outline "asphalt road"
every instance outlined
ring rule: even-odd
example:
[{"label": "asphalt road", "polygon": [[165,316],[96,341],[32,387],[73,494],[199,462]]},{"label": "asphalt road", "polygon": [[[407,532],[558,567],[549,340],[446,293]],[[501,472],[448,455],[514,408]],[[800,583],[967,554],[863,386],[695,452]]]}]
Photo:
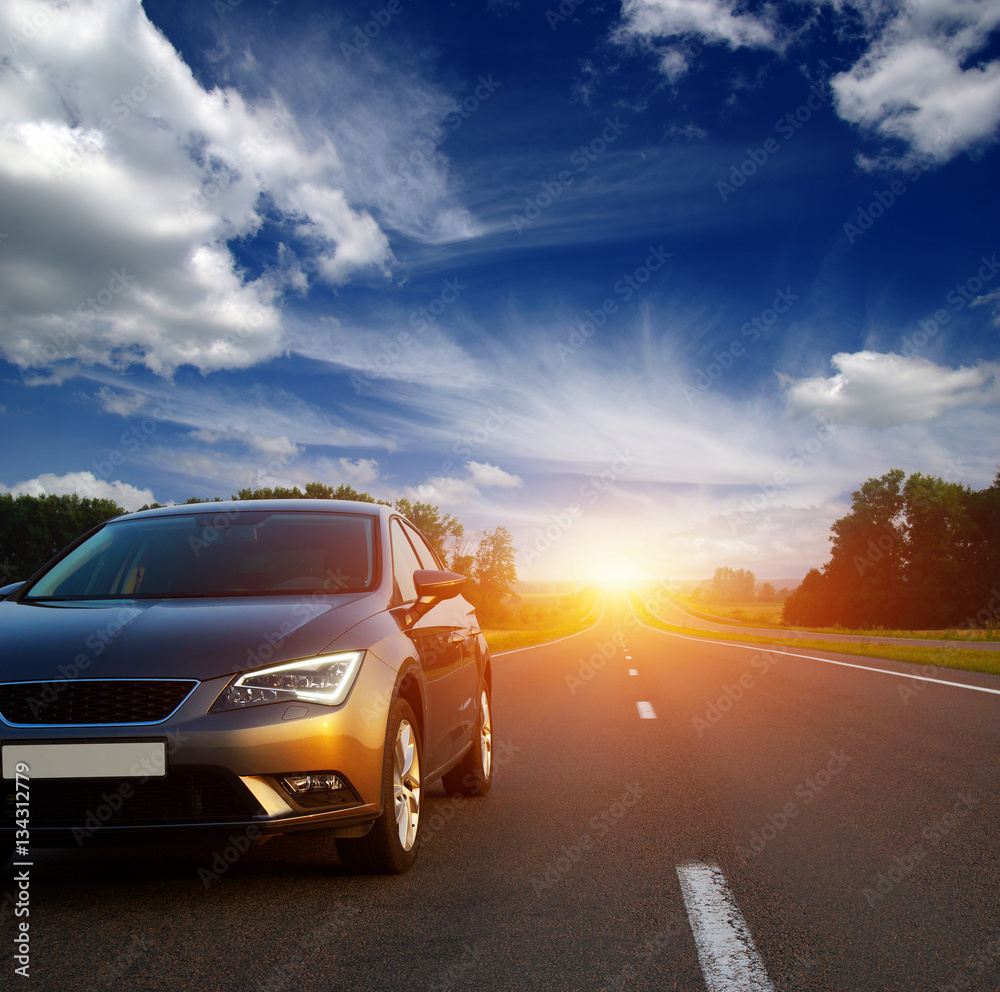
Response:
[{"label": "asphalt road", "polygon": [[12,973],[12,915],[3,919],[0,989],[396,990],[803,989],[847,992],[1000,988],[1000,870],[997,863],[1000,678],[961,672],[946,676],[960,685],[936,685],[926,669],[860,659],[802,651],[787,654],[680,638],[638,625],[623,598],[611,598],[597,627],[555,644],[495,657],[496,780],[488,798],[452,801],[438,785],[427,796],[426,844],[413,871],[399,878],[356,878],[342,874],[332,843],[301,836],[282,837],[244,855],[217,878],[207,877],[215,852],[207,849],[36,852],[31,877],[31,970],[27,980]]}]

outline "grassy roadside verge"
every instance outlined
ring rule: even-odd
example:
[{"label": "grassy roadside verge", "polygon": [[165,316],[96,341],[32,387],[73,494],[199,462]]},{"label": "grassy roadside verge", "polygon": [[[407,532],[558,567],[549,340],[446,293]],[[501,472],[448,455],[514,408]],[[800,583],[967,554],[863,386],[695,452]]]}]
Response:
[{"label": "grassy roadside verge", "polygon": [[[544,616],[539,615],[534,621],[526,621],[522,618],[513,617],[508,625],[502,627],[484,628],[484,633],[492,654],[541,644],[584,631],[595,623],[599,614],[599,599],[602,594],[598,591],[594,597],[565,608],[552,607],[544,611]],[[532,602],[546,604],[547,597],[532,597]],[[554,604],[558,597],[550,597]]]},{"label": "grassy roadside verge", "polygon": [[[702,613],[708,618],[719,618],[731,620],[743,626],[784,630],[792,629],[781,623],[782,603],[749,603],[717,604],[700,600],[696,601],[689,596],[671,593],[677,600],[695,613]],[[884,629],[855,629],[837,626],[821,628],[800,626],[793,629],[820,634],[831,633],[861,636],[896,637],[915,639],[967,641],[986,641],[1000,639],[998,632],[979,629],[906,630]]]},{"label": "grassy roadside verge", "polygon": [[[653,627],[702,639],[779,646],[785,648],[801,648],[918,664],[932,667],[1000,674],[1000,652],[976,651],[950,647],[946,648],[875,644],[868,642],[857,643],[786,637],[743,634],[736,627],[732,631],[718,632],[671,625],[654,616],[639,598],[629,598],[638,617]],[[862,636],[873,632],[860,632]]]}]

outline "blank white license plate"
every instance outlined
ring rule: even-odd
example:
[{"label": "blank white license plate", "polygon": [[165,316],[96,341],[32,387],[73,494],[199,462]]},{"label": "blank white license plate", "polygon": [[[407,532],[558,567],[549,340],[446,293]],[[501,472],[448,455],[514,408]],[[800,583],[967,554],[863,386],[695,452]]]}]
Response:
[{"label": "blank white license plate", "polygon": [[18,765],[22,763],[27,766],[26,776],[30,779],[77,778],[162,777],[166,775],[166,760],[165,741],[143,741],[137,742],[92,743],[13,744],[2,746],[2,774],[4,779],[13,779]]}]

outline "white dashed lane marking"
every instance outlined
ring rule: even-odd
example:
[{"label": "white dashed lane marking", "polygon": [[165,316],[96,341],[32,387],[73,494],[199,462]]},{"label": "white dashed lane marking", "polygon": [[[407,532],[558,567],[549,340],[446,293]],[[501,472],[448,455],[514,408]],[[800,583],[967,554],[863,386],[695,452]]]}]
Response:
[{"label": "white dashed lane marking", "polygon": [[637,701],[636,704],[640,718],[645,719],[656,719],[656,714],[651,703],[647,701]]},{"label": "white dashed lane marking", "polygon": [[677,865],[677,873],[708,992],[774,992],[746,923],[730,892],[721,869],[717,865],[695,862]]},{"label": "white dashed lane marking", "polygon": [[629,675],[632,676],[637,676],[638,674],[637,670],[635,669],[630,669],[629,671]]}]

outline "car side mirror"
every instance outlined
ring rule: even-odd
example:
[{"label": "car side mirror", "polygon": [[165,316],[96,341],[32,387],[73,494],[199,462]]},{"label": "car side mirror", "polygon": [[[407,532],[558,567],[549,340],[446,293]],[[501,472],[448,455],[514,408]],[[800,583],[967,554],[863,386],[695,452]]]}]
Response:
[{"label": "car side mirror", "polygon": [[19,589],[25,584],[23,580],[16,582],[0,587],[0,600],[7,598]]},{"label": "car side mirror", "polygon": [[414,571],[413,576],[418,598],[409,609],[410,623],[414,622],[429,611],[440,602],[458,596],[468,582],[467,577],[452,572],[420,569]]}]

